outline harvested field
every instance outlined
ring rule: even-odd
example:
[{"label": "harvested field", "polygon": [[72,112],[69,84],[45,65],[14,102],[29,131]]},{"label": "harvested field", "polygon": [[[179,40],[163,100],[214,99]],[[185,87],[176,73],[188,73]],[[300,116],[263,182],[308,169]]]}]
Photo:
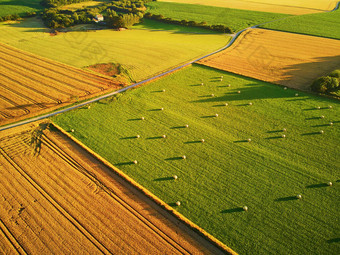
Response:
[{"label": "harvested field", "polygon": [[277,1],[269,0],[227,0],[229,1],[221,0],[212,0],[208,1],[204,0],[160,0],[160,2],[171,2],[184,3],[206,5],[239,9],[251,10],[258,11],[280,13],[299,15],[305,14],[322,12],[331,10],[335,8],[337,1],[333,0],[298,0],[300,1],[292,0],[275,0]]},{"label": "harvested field", "polygon": [[0,254],[8,254],[14,252],[34,254],[80,254],[84,253],[95,254],[195,254],[219,254],[221,251],[137,190],[82,148],[58,131],[46,131],[43,137],[42,149],[39,156],[32,155],[32,150],[29,146],[31,125],[0,133]]},{"label": "harvested field", "polygon": [[262,80],[302,90],[309,91],[309,87],[315,79],[330,72],[339,67],[340,59],[340,41],[336,40],[275,31],[260,29],[251,29],[242,33],[232,46],[225,50],[200,61],[200,63],[208,66]]},{"label": "harvested field", "polygon": [[0,125],[6,124],[20,119],[34,116],[69,104],[81,99],[88,98],[118,88],[119,86],[118,82],[110,79],[106,78],[72,67],[25,52],[19,50],[0,43]]}]

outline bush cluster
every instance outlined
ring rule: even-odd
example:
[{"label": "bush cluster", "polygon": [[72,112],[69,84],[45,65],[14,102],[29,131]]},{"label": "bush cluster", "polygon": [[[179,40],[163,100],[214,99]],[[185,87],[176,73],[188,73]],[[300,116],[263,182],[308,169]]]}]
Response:
[{"label": "bush cluster", "polygon": [[327,76],[325,76],[321,77],[314,81],[312,85],[311,86],[312,91],[320,93],[329,93],[338,91],[340,88],[339,84],[340,82],[340,70],[335,70]]},{"label": "bush cluster", "polygon": [[19,20],[21,18],[27,17],[31,17],[36,16],[36,12],[27,12],[21,15],[17,14],[8,15],[1,17],[0,18],[0,22],[11,20]]},{"label": "bush cluster", "polygon": [[205,22],[201,22],[182,20],[176,20],[171,18],[167,18],[162,15],[152,14],[148,12],[143,16],[146,18],[155,20],[160,21],[166,23],[179,25],[186,26],[202,28],[208,29],[220,32],[227,33],[233,33],[232,29],[231,28],[224,25],[210,25]]}]

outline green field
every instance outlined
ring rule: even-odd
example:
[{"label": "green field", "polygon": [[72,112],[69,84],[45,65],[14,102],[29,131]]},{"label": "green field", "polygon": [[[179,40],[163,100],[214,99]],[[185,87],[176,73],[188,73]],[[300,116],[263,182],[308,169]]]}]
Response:
[{"label": "green field", "polygon": [[284,17],[290,16],[285,14],[281,14],[264,12],[251,11],[209,6],[176,3],[158,2],[151,2],[147,4],[147,11],[153,14],[160,14],[166,17],[178,20],[183,20],[201,22],[206,22],[210,25],[225,25],[229,27],[234,31],[238,31],[248,27],[266,22]]},{"label": "green field", "polygon": [[[66,130],[75,129],[74,136],[105,158],[177,210],[240,254],[338,254],[340,246],[339,237],[339,179],[340,102],[300,92],[297,98],[296,91],[267,83],[198,65],[194,65],[155,82],[92,105],[91,109],[83,108],[52,118]],[[242,211],[243,206],[248,206],[249,212]],[[174,205],[175,201],[181,201],[179,208]],[[302,194],[302,200],[294,198],[298,194]],[[173,180],[172,175],[178,175],[178,181]],[[334,183],[332,187],[325,185],[330,181]],[[225,76],[222,82],[218,79],[221,75]]]},{"label": "green field", "polygon": [[184,32],[181,27],[175,26],[163,27],[163,31],[156,31],[159,29],[158,22],[149,22],[148,25],[141,25],[133,29],[124,31],[104,30],[84,32],[75,32],[61,33],[56,36],[51,36],[48,29],[45,28],[39,19],[34,18],[18,23],[0,23],[0,42],[7,43],[15,47],[55,60],[77,67],[83,67],[99,63],[106,63],[110,62],[119,63],[129,69],[135,80],[139,80],[160,72],[187,61],[206,54],[225,46],[231,38],[222,34],[210,33],[205,30],[201,30],[186,28]]},{"label": "green field", "polygon": [[285,31],[303,34],[332,38],[336,39],[340,39],[340,10],[336,10],[338,11],[324,13],[312,14],[297,16],[267,24],[260,27],[266,28],[283,31]]},{"label": "green field", "polygon": [[40,4],[41,0],[0,0],[0,17],[4,17],[2,16],[17,14],[22,15],[26,13],[27,12],[34,12],[40,10],[43,8]]}]

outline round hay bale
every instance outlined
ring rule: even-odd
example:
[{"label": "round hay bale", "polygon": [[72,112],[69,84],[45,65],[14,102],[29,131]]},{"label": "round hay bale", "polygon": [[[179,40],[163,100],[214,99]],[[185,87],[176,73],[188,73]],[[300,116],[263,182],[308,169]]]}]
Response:
[{"label": "round hay bale", "polygon": [[88,106],[87,109],[90,109],[91,107],[92,106]]},{"label": "round hay bale", "polygon": [[298,199],[302,199],[302,195],[300,194],[299,194],[295,197]]},{"label": "round hay bale", "polygon": [[297,97],[300,95],[297,93],[294,95]]},{"label": "round hay bale", "polygon": [[327,184],[328,186],[332,186],[334,184],[332,182],[328,182]]},{"label": "round hay bale", "polygon": [[201,139],[201,142],[204,143],[205,141],[205,139]]},{"label": "round hay bale", "polygon": [[220,116],[216,113],[215,116],[216,117]]},{"label": "round hay bale", "polygon": [[71,129],[72,134],[75,130],[73,129]]},{"label": "round hay bale", "polygon": [[282,138],[286,138],[286,134],[285,136],[283,133]]},{"label": "round hay bale", "polygon": [[319,106],[317,106],[316,109],[318,109],[318,110],[322,108]]},{"label": "round hay bale", "polygon": [[201,86],[204,86],[204,83],[202,81]]},{"label": "round hay bale", "polygon": [[240,92],[242,91],[237,91],[238,94],[242,93]]},{"label": "round hay bale", "polygon": [[248,207],[247,206],[243,206],[242,208],[244,211],[248,211]]},{"label": "round hay bale", "polygon": [[173,177],[174,180],[177,180],[178,178],[177,174],[176,176],[175,174]]},{"label": "round hay bale", "polygon": [[165,92],[167,90],[163,89],[162,92]]},{"label": "round hay bale", "polygon": [[287,87],[284,87],[284,90],[287,90]]},{"label": "round hay bale", "polygon": [[180,206],[181,204],[180,200],[179,202],[178,200],[176,203],[176,206]]},{"label": "round hay bale", "polygon": [[251,102],[249,102],[248,105],[250,105],[250,106],[254,104]]},{"label": "round hay bale", "polygon": [[321,115],[320,118],[323,119],[326,117],[323,115]]},{"label": "round hay bale", "polygon": [[222,79],[225,77],[223,76],[219,77]]},{"label": "round hay bale", "polygon": [[334,108],[330,105],[330,106],[327,107],[330,109]]},{"label": "round hay bale", "polygon": [[333,122],[330,122],[329,125],[332,126],[333,126]]},{"label": "round hay bale", "polygon": [[188,128],[190,126],[187,124],[186,123],[185,128]]},{"label": "round hay bale", "polygon": [[246,140],[249,142],[253,141],[249,138]]},{"label": "round hay bale", "polygon": [[212,94],[211,93],[211,97],[214,97],[216,95]]},{"label": "round hay bale", "polygon": [[184,156],[183,154],[182,159],[184,159],[185,161],[186,157],[185,154]]},{"label": "round hay bale", "polygon": [[145,120],[145,118],[143,117],[141,117],[141,120]]},{"label": "round hay bale", "polygon": [[165,140],[166,136],[167,135],[162,135],[162,139],[163,137]]},{"label": "round hay bale", "polygon": [[134,160],[133,163],[136,164],[139,162],[136,160]]},{"label": "round hay bale", "polygon": [[324,131],[322,130],[319,131],[320,134],[324,134]]},{"label": "round hay bale", "polygon": [[225,106],[228,106],[228,103],[225,103]]},{"label": "round hay bale", "polygon": [[227,87],[230,87],[231,85],[232,84],[228,84]]},{"label": "round hay bale", "polygon": [[223,78],[221,78],[220,80],[222,83],[223,79]]},{"label": "round hay bale", "polygon": [[139,137],[140,139],[140,135],[136,135],[137,140]]},{"label": "round hay bale", "polygon": [[288,130],[285,128],[284,127],[282,131],[285,132]]}]

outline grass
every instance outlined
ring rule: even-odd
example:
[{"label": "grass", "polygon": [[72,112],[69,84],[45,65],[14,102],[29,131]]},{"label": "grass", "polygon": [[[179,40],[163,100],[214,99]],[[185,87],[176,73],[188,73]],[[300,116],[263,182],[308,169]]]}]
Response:
[{"label": "grass", "polygon": [[277,30],[297,33],[318,36],[336,39],[340,39],[340,29],[339,31],[340,23],[340,10],[338,10],[333,12],[312,14],[305,15],[293,17],[287,19],[276,21],[262,26],[260,27]]},{"label": "grass", "polygon": [[[339,191],[339,145],[340,104],[336,101],[298,92],[300,96],[295,96],[296,91],[256,80],[201,66],[194,65],[155,82],[94,104],[88,109],[80,109],[52,118],[66,130],[76,129],[73,135],[173,207],[176,201],[181,201],[181,206],[176,209],[240,254],[336,254],[339,247],[338,203]],[[334,187],[325,187],[328,181],[333,181]],[[241,208],[246,205],[250,209],[244,213]],[[296,194],[302,194],[302,200],[295,199]],[[172,179],[173,175],[179,176],[177,182]],[[324,130],[325,134],[319,134],[319,130]],[[219,81],[221,74],[225,80]],[[281,132],[284,127],[288,132]],[[287,138],[280,138],[285,133]],[[188,159],[181,159],[184,154]],[[139,164],[132,164],[135,159]],[[334,124],[329,126],[331,120]]]},{"label": "grass", "polygon": [[151,2],[147,4],[147,11],[153,14],[160,14],[166,17],[172,18],[178,20],[184,20],[200,22],[206,22],[210,25],[216,25],[220,24],[225,25],[229,27],[234,31],[238,31],[251,26],[263,23],[269,21],[288,16],[289,15],[272,13],[243,10],[224,8],[220,7],[186,4],[175,3],[157,2]]},{"label": "grass", "polygon": [[202,30],[200,34],[196,28],[191,30],[187,28],[183,31],[177,26],[172,26],[164,27],[163,31],[157,31],[157,22],[152,22],[147,25],[135,27],[139,29],[134,29],[123,31],[103,30],[84,32],[77,31],[65,33],[61,33],[56,36],[51,36],[48,29],[45,28],[39,19],[34,18],[18,23],[0,23],[0,41],[21,49],[61,62],[78,67],[84,67],[99,63],[119,63],[129,70],[134,80],[139,80],[160,72],[187,61],[211,52],[220,48],[227,44],[230,38],[222,34],[210,33]]},{"label": "grass", "polygon": [[44,9],[43,8],[40,4],[41,0],[0,0],[0,17],[4,17],[2,16],[17,14],[22,15],[26,13],[27,12],[34,12],[40,10]]},{"label": "grass", "polygon": [[109,2],[109,0],[91,0],[93,1],[82,2],[66,5],[61,7],[62,10],[74,10],[72,11],[79,9],[83,9],[87,7],[92,7],[99,6],[104,3]]}]

